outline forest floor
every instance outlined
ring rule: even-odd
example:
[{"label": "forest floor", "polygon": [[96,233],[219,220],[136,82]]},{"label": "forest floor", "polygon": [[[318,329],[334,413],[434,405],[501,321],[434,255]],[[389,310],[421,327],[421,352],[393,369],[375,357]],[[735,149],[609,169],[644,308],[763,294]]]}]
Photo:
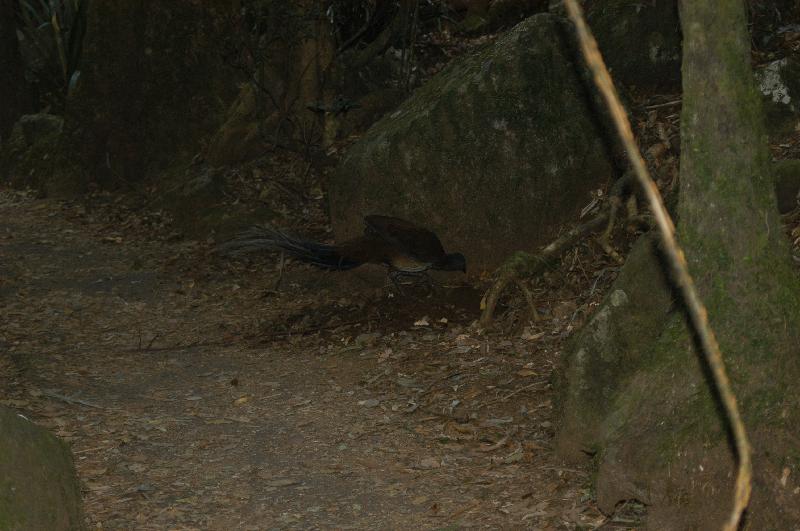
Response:
[{"label": "forest floor", "polygon": [[[107,195],[83,204],[34,198],[25,193],[0,189],[0,352],[0,403],[11,406],[71,443],[91,529],[458,529],[462,528],[627,529],[636,526],[639,507],[624,508],[613,517],[603,516],[593,504],[587,470],[565,467],[552,452],[554,391],[549,380],[564,340],[591,313],[618,269],[607,258],[587,264],[592,245],[583,245],[532,287],[542,317],[533,323],[521,317],[490,335],[474,328],[481,295],[457,275],[437,277],[443,284],[434,293],[412,286],[395,295],[380,268],[329,274],[290,262],[278,291],[274,256],[241,263],[216,257],[208,243],[153,236],[154,213],[120,218],[119,199]],[[524,302],[505,307],[506,316],[529,312]]]},{"label": "forest floor", "polygon": [[[631,503],[620,506],[614,515],[602,515],[593,503],[589,470],[564,466],[552,451],[555,424],[551,375],[559,364],[564,341],[592,315],[620,268],[591,237],[564,255],[557,266],[527,284],[536,305],[536,320],[523,296],[506,297],[492,332],[480,331],[475,324],[485,283],[474,287],[458,273],[438,276],[435,292],[408,285],[402,294],[388,286],[382,267],[330,274],[289,261],[280,283],[274,255],[234,261],[214,254],[212,242],[183,239],[165,213],[152,207],[153,201],[97,193],[77,202],[37,199],[30,193],[0,189],[0,404],[9,405],[70,443],[83,489],[88,525],[96,529],[577,529],[634,529],[644,524],[644,507]],[[269,159],[265,164],[235,169],[225,179],[232,189],[225,201],[269,202],[285,226],[305,235],[330,240],[324,205],[324,178],[300,161]],[[677,184],[678,111],[674,95],[639,106],[634,124],[648,164],[663,193],[669,193]],[[800,207],[782,219],[800,267]],[[790,140],[771,147],[776,158],[790,158],[800,151],[800,131]],[[618,229],[613,246],[624,256],[634,236]],[[273,175],[296,176],[291,189]]]}]

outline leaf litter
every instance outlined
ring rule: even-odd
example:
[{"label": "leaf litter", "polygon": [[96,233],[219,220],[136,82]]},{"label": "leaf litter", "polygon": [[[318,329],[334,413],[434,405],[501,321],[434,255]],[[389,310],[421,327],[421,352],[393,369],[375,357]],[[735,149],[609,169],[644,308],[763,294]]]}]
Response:
[{"label": "leaf litter", "polygon": [[[2,401],[69,441],[82,483],[88,524],[94,528],[185,529],[347,527],[357,529],[455,526],[554,529],[576,526],[561,517],[577,506],[596,519],[591,500],[585,502],[586,476],[583,471],[554,473],[558,462],[551,450],[552,392],[547,379],[556,361],[560,338],[547,333],[533,340],[503,333],[487,335],[470,326],[477,316],[480,293],[463,284],[432,296],[409,288],[391,298],[380,268],[335,276],[288,263],[281,289],[264,297],[279,274],[269,256],[242,262],[224,261],[209,251],[209,244],[153,237],[153,225],[119,219],[75,203],[41,200],[20,192],[2,191],[0,242],[3,255],[15,258],[2,266],[3,312],[10,317],[0,324],[0,340],[8,353],[2,357]],[[520,308],[510,301],[508,327],[528,326],[530,337],[547,331],[543,324],[521,321]],[[556,509],[544,516],[526,516],[544,499]],[[172,233],[166,222],[156,230]],[[514,393],[536,381],[536,387]]]},{"label": "leaf litter", "polygon": [[[278,270],[272,257],[226,262],[210,252],[210,242],[180,240],[165,213],[131,206],[120,198],[102,193],[84,203],[36,199],[33,194],[0,189],[0,402],[55,432],[71,445],[83,489],[88,526],[113,529],[410,528],[633,529],[646,518],[646,508],[631,501],[612,515],[601,515],[593,502],[588,471],[563,467],[551,450],[555,427],[551,378],[565,340],[589,318],[619,270],[619,263],[588,240],[566,255],[558,267],[529,282],[537,315],[523,298],[505,300],[497,331],[487,334],[475,328],[481,294],[464,284],[430,295],[412,290],[404,296],[387,289],[383,270],[366,268],[343,274],[326,274],[290,262],[276,291]],[[661,187],[674,187],[677,176],[677,115],[671,106],[637,113],[639,137]],[[800,207],[783,218],[795,257],[800,256]],[[311,206],[307,234],[329,235],[322,206]],[[780,158],[800,144],[798,136],[772,150]],[[615,238],[613,247],[623,253],[632,237]]]}]

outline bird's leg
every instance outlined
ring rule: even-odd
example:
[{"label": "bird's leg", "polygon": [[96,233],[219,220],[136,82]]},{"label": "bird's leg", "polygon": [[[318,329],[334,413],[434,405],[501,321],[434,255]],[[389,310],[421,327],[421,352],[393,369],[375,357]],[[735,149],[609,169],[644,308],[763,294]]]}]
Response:
[{"label": "bird's leg", "polygon": [[401,287],[401,278],[406,277],[414,280],[410,284],[416,287],[420,282],[424,282],[430,293],[435,293],[437,284],[427,271],[412,272],[393,269],[390,269],[389,276],[399,293],[405,295],[405,293]]},{"label": "bird's leg", "polygon": [[428,295],[435,294],[437,285],[433,278],[429,274],[426,270],[421,272],[412,274],[416,279],[415,285],[421,281],[425,283],[428,291]]},{"label": "bird's leg", "polygon": [[397,290],[401,295],[405,295],[405,294],[400,285],[398,281],[398,278],[403,275],[403,272],[394,269],[390,269],[388,273],[388,277],[391,281]]},{"label": "bird's leg", "polygon": [[420,271],[418,272],[403,272],[403,275],[409,277],[413,279],[413,285],[417,285],[424,282],[428,288],[432,291],[436,284],[436,283],[427,271]]},{"label": "bird's leg", "polygon": [[279,263],[279,276],[276,282],[274,289],[275,292],[278,292],[281,284],[284,272],[285,260],[285,256],[283,251],[281,251]]}]

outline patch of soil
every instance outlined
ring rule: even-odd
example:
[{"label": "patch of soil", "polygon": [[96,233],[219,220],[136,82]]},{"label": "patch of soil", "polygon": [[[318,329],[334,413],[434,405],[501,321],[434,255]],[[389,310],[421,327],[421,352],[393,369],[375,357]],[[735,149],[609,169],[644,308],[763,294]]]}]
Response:
[{"label": "patch of soil", "polygon": [[588,245],[565,258],[565,266],[533,284],[539,318],[531,323],[528,303],[508,302],[505,332],[486,335],[473,327],[481,295],[456,275],[438,276],[432,293],[424,286],[404,286],[402,295],[387,285],[382,269],[327,274],[290,262],[277,290],[278,267],[270,256],[235,263],[216,256],[206,244],[153,237],[153,227],[133,224],[121,232],[118,221],[84,206],[34,199],[18,192],[0,191],[0,400],[70,441],[83,487],[88,523],[92,528],[129,529],[398,529],[519,528],[542,529],[629,528],[639,520],[617,521],[601,515],[592,502],[587,471],[564,468],[552,454],[553,412],[550,378],[562,340],[586,318],[615,274],[611,262],[586,263]]}]

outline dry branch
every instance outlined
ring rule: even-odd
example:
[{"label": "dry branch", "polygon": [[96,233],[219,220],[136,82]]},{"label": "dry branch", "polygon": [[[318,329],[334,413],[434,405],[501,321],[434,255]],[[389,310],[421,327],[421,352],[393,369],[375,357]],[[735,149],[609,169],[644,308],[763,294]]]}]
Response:
[{"label": "dry branch", "polygon": [[738,460],[738,467],[733,507],[730,516],[723,529],[730,531],[738,529],[741,517],[749,502],[752,476],[749,442],[725,368],[723,359],[715,336],[708,323],[706,308],[700,299],[688,270],[684,255],[675,238],[675,227],[664,205],[659,192],[648,172],[634,139],[630,124],[622,106],[596,43],[585,22],[581,8],[575,0],[564,0],[569,16],[575,26],[583,55],[593,74],[595,83],[607,103],[617,130],[658,226],[662,249],[670,266],[674,280],[681,292],[694,329],[697,334],[726,414],[726,418],[733,432]]}]

